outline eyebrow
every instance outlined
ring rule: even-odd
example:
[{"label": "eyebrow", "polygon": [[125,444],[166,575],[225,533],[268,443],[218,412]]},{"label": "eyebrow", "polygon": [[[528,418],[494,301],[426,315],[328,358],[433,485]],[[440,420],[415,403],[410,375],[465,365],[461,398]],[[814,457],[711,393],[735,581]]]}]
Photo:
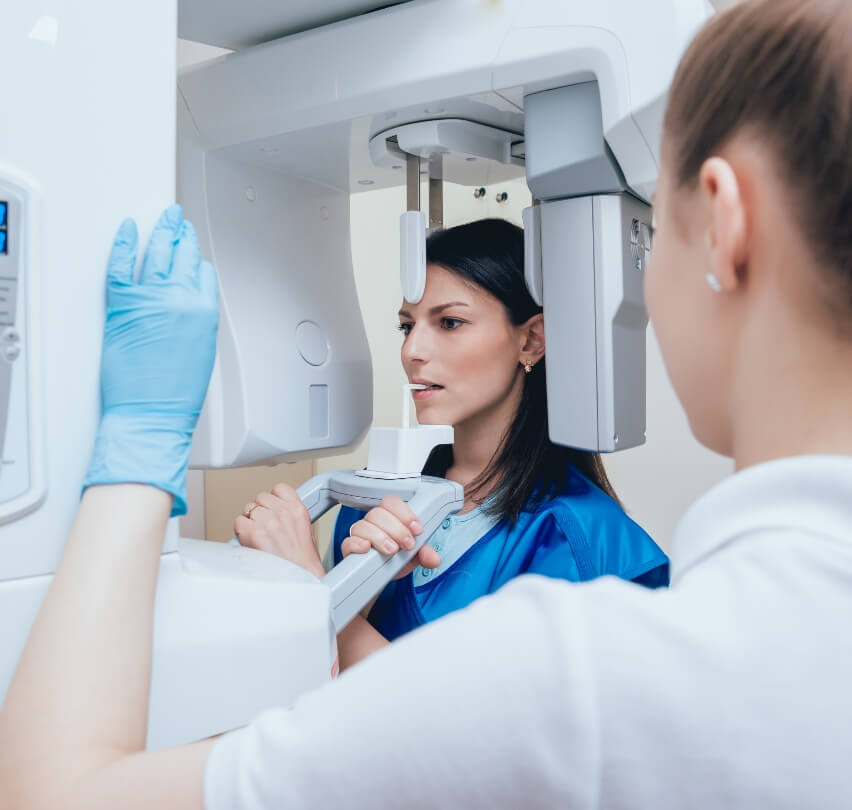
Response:
[{"label": "eyebrow", "polygon": [[[449,308],[456,306],[469,307],[469,304],[464,302],[456,301],[439,305],[431,308],[428,312],[429,315],[433,316]],[[398,316],[412,318],[412,316],[407,310],[401,310],[398,312]]]}]

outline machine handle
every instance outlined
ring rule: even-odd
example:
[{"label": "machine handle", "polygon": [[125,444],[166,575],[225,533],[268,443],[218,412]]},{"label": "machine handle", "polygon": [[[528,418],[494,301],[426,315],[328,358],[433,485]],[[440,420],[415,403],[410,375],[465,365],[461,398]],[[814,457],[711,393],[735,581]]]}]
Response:
[{"label": "machine handle", "polygon": [[351,471],[320,474],[309,480],[297,490],[313,522],[337,503],[368,510],[380,504],[383,497],[393,494],[406,501],[421,523],[423,530],[415,539],[415,548],[387,556],[373,549],[364,554],[349,555],[329,572],[322,580],[331,591],[332,617],[336,633],[340,632],[415,556],[445,518],[461,510],[464,500],[463,488],[455,482],[427,476],[401,479],[378,479],[361,476]]}]

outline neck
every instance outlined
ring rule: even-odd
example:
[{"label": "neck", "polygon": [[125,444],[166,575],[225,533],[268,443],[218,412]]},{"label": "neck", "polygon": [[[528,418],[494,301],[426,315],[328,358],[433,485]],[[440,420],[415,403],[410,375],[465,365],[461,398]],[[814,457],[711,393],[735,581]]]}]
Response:
[{"label": "neck", "polygon": [[[510,427],[520,404],[523,388],[523,377],[517,376],[508,395],[493,407],[478,413],[463,422],[454,424],[453,466],[447,471],[447,477],[466,486],[483,473],[493,458]],[[477,497],[486,496],[488,492],[480,492]]]},{"label": "neck", "polygon": [[791,456],[815,454],[852,455],[852,420],[849,415],[852,398],[852,340],[830,332],[823,323],[798,324],[796,330],[762,330],[770,338],[754,340],[751,347],[744,350],[737,369],[732,403],[733,429],[733,455],[737,470],[768,461]]}]

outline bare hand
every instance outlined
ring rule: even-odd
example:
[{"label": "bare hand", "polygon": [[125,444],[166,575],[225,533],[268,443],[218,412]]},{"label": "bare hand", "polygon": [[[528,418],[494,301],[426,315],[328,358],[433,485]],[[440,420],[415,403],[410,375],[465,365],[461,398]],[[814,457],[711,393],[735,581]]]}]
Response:
[{"label": "bare hand", "polygon": [[[350,529],[350,536],[345,539],[341,548],[344,557],[354,553],[366,553],[371,547],[386,555],[395,554],[401,549],[411,550],[415,544],[414,537],[422,533],[423,529],[417,517],[407,504],[396,496],[388,496],[383,499],[380,506],[370,510],[364,518],[354,523]],[[417,554],[402,570],[396,578],[404,577],[419,565],[428,568],[437,568],[441,560],[439,554],[430,545],[424,545]]]},{"label": "bare hand", "polygon": [[275,554],[303,568],[318,578],[324,577],[325,573],[311,530],[310,515],[295,490],[287,484],[279,483],[269,492],[260,492],[253,502],[247,505],[244,513],[235,519],[234,532],[242,545]]}]

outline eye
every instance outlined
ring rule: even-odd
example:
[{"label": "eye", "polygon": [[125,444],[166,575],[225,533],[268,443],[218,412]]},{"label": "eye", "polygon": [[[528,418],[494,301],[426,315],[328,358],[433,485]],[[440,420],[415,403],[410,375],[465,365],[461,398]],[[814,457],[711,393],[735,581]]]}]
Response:
[{"label": "eye", "polygon": [[441,319],[441,328],[443,329],[452,331],[460,327],[464,322],[462,320],[454,318],[445,317]]},{"label": "eye", "polygon": [[412,328],[412,324],[407,322],[403,322],[398,325],[397,328],[404,336],[408,336]]}]

